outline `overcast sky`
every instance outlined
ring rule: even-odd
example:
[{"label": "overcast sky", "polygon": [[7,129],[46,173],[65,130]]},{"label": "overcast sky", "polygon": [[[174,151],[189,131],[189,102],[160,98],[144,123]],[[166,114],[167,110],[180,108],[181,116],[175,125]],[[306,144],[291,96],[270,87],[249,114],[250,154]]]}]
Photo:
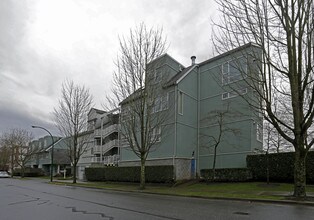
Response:
[{"label": "overcast sky", "polygon": [[[195,54],[198,63],[213,56],[210,38],[211,34],[211,19],[215,18],[218,14],[214,0],[107,0],[0,0],[0,134],[12,128],[20,128],[31,130],[31,125],[43,126],[51,130],[52,134],[58,134],[52,122],[52,109],[57,106],[62,82],[68,78],[78,84],[84,84],[93,95],[95,108],[100,108],[105,101],[105,95],[109,93],[112,74],[114,70],[114,60],[118,52],[118,36],[127,36],[128,31],[143,21],[148,27],[155,26],[162,26],[169,45],[168,54],[186,66],[190,65],[190,57]],[[45,131],[38,131],[32,130],[36,137],[46,135]]]}]

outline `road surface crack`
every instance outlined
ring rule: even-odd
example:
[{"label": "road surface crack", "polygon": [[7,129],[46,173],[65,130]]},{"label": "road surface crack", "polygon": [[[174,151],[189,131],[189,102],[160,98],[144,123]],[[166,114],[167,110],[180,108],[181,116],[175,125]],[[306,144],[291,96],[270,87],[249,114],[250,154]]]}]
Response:
[{"label": "road surface crack", "polygon": [[114,220],[114,217],[108,216],[103,213],[89,212],[81,210],[77,210],[76,207],[65,207],[67,209],[71,209],[73,213],[74,212],[82,213],[88,215],[99,215],[103,218],[109,219],[110,220]]}]

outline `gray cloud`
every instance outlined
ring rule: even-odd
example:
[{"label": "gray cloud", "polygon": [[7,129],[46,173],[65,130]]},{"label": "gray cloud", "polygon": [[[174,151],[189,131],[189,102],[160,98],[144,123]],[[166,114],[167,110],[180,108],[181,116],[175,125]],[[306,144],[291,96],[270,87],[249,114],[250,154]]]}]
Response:
[{"label": "gray cloud", "polygon": [[[169,53],[182,64],[190,65],[190,55],[196,55],[198,63],[210,57],[210,18],[213,8],[213,1],[203,0],[199,1],[179,0],[172,1],[164,0],[124,0],[118,1],[88,0],[69,0],[39,1],[1,0],[0,5],[0,26],[1,30],[0,39],[0,134],[10,128],[17,127],[29,129],[31,124],[46,126],[56,132],[51,122],[51,113],[57,105],[60,94],[61,83],[66,79],[71,79],[89,88],[94,97],[96,107],[100,107],[110,89],[111,77],[114,67],[113,62],[118,51],[118,36],[127,35],[129,30],[141,22],[145,22],[149,26],[157,25],[162,26],[170,44]],[[48,6],[44,7],[47,2]]]},{"label": "gray cloud", "polygon": [[23,110],[23,106],[19,106],[21,107],[17,109],[15,109],[9,108],[11,109],[1,108],[0,111],[0,131],[5,132],[9,131],[10,129],[19,128],[20,128],[31,131],[34,135],[36,137],[47,135],[46,133],[40,130],[30,128],[33,124],[34,125],[42,126],[48,129],[53,135],[57,135],[59,134],[54,124],[48,122],[44,120],[41,120],[34,115],[25,114]]}]

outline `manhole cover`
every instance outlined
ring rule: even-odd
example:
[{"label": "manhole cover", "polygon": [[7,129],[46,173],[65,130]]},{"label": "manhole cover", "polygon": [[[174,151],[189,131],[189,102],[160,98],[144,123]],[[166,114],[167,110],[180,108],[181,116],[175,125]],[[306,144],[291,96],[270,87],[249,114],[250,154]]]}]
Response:
[{"label": "manhole cover", "polygon": [[245,212],[235,212],[232,214],[241,215],[249,215],[249,213]]}]

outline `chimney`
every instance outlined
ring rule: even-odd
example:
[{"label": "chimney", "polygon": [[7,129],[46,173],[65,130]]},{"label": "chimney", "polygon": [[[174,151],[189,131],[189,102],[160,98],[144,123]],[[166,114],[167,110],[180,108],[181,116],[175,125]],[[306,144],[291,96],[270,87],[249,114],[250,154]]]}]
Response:
[{"label": "chimney", "polygon": [[195,65],[196,56],[192,56],[191,59],[192,61],[192,65]]}]

